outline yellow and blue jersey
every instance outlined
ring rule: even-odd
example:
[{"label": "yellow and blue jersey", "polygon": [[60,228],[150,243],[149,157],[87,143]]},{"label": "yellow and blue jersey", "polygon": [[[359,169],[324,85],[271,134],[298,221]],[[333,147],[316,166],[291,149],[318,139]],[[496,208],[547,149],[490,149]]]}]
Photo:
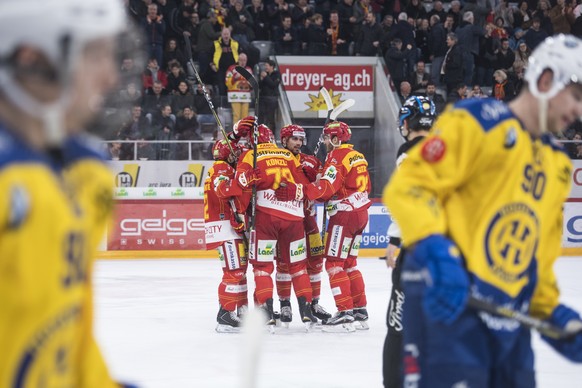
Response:
[{"label": "yellow and blue jersey", "polygon": [[534,139],[504,103],[489,99],[469,99],[456,104],[441,115],[424,141],[412,149],[385,189],[383,198],[401,228],[403,241],[408,246],[432,234],[444,234],[451,238],[460,248],[473,283],[473,291],[500,304],[509,304],[519,308],[530,303],[530,313],[546,319],[558,303],[559,291],[557,287],[553,265],[560,252],[562,231],[562,207],[570,189],[571,161],[549,133]]},{"label": "yellow and blue jersey", "polygon": [[102,158],[79,138],[67,140],[62,152],[50,156],[32,149],[11,132],[0,126],[0,257],[0,387],[119,387],[111,379],[93,336],[92,322],[93,318],[91,280],[94,253],[111,218],[113,178]]}]

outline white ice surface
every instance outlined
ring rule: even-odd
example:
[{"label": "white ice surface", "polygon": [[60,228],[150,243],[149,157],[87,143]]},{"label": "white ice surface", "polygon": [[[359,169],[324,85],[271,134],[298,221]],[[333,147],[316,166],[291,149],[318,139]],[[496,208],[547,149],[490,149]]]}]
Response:
[{"label": "white ice surface", "polygon": [[[214,331],[217,308],[217,288],[221,275],[219,261],[209,260],[155,260],[99,261],[95,271],[96,335],[113,375],[119,380],[136,383],[145,388],[200,387],[242,387],[243,339],[241,334],[219,334]],[[325,388],[337,388],[382,387],[382,350],[386,332],[385,317],[391,284],[389,273],[384,262],[376,259],[359,259],[359,265],[366,283],[370,330],[351,334],[305,333],[298,319],[297,304],[293,304],[294,320],[288,330],[280,329],[275,335],[263,334],[257,387],[264,388],[318,387]],[[535,344],[538,388],[582,388],[582,365],[572,364],[557,354],[535,335]],[[557,262],[557,271],[562,293],[562,301],[582,312],[582,258],[563,258]],[[327,277],[323,276],[321,304],[330,311],[335,311]],[[249,285],[252,296],[253,284],[251,275]]]}]

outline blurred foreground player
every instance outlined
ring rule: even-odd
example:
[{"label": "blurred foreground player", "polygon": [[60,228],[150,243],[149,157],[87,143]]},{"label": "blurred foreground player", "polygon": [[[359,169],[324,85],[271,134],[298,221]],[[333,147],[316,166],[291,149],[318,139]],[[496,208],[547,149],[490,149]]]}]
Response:
[{"label": "blurred foreground player", "polygon": [[215,161],[208,173],[204,187],[204,209],[206,249],[217,249],[222,267],[223,275],[218,288],[219,310],[217,318],[216,332],[238,332],[241,323],[240,316],[237,312],[244,312],[248,306],[246,273],[247,269],[247,250],[243,238],[245,228],[244,215],[236,215],[236,197],[230,197],[221,193],[221,187],[233,179],[235,174],[236,156],[237,144],[226,139],[220,139],[213,145],[213,157]]},{"label": "blurred foreground player", "polygon": [[119,81],[116,49],[123,47],[117,39],[128,24],[121,2],[114,0],[53,1],[19,0],[0,3],[0,147],[0,301],[0,387],[120,387],[110,377],[93,335],[92,271],[94,253],[111,216],[113,178],[106,165],[81,131],[95,116],[98,103]]},{"label": "blurred foreground player", "polygon": [[[511,320],[467,308],[468,295],[538,317],[573,332],[582,327],[579,313],[559,302],[559,292],[553,265],[561,251],[562,225],[562,206],[569,193],[572,165],[567,155],[553,137],[582,116],[582,41],[571,36],[559,35],[542,42],[531,55],[526,75],[527,85],[509,105],[492,99],[469,99],[458,103],[439,117],[427,138],[410,152],[407,159],[394,174],[384,194],[384,199],[402,230],[402,241],[408,250],[401,275],[406,301],[404,308],[404,385],[435,388],[457,386],[484,387],[535,387],[534,359],[530,330]],[[543,339],[569,360],[582,363],[582,333],[569,340]]]},{"label": "blurred foreground player", "polygon": [[324,125],[324,140],[328,153],[323,169],[324,173],[320,180],[306,185],[286,180],[276,192],[277,199],[296,201],[307,199],[312,200],[320,199],[325,200],[329,216],[324,248],[325,264],[338,312],[325,322],[324,331],[354,331],[354,320],[358,322],[357,328],[367,329],[368,313],[366,307],[367,302],[363,277],[357,266],[357,260],[362,234],[368,222],[368,209],[372,203],[368,197],[371,187],[368,170],[368,164],[363,154],[353,149],[353,145],[349,144],[351,137],[351,129],[345,122],[334,121]]},{"label": "blurred foreground player", "polygon": [[[387,315],[387,324],[388,328],[383,353],[383,380],[385,388],[402,388],[402,351],[403,331],[402,314],[405,302],[405,297],[400,280],[400,275],[406,250],[401,249],[401,233],[397,223],[393,219],[388,229],[389,241],[386,252],[386,261],[388,266],[392,268],[392,288]],[[404,162],[409,151],[426,137],[432,125],[436,115],[436,109],[434,103],[424,96],[412,96],[405,101],[399,112],[398,129],[405,141],[397,150],[397,168]]]}]

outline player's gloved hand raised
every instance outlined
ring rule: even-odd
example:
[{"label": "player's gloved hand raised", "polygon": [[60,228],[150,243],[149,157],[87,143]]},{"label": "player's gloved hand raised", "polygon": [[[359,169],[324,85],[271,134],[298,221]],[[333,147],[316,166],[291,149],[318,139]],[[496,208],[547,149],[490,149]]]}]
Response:
[{"label": "player's gloved hand raised", "polygon": [[313,182],[316,180],[319,169],[320,163],[318,159],[314,156],[310,155],[306,155],[303,159],[301,163],[302,168],[304,173],[309,181]]},{"label": "player's gloved hand raised", "polygon": [[426,288],[424,293],[423,306],[425,313],[429,319],[449,324],[456,320],[465,308],[469,293],[469,280],[467,272],[464,267],[460,252],[454,243],[443,235],[432,235],[416,243],[412,253],[412,258],[419,266],[427,269],[431,279],[426,279]]},{"label": "player's gloved hand raised", "polygon": [[257,183],[263,179],[263,174],[261,170],[257,168],[242,172],[237,171],[236,175],[236,179],[240,187],[247,188]]},{"label": "player's gloved hand raised", "polygon": [[304,198],[303,189],[303,184],[296,184],[292,182],[287,181],[283,181],[280,186],[276,191],[275,189],[275,195],[278,200],[283,201],[301,200]]},{"label": "player's gloved hand raised", "polygon": [[[237,233],[241,234],[245,232],[247,228],[246,227],[246,219],[245,215],[241,214],[233,214],[233,216],[230,220],[230,223],[233,228]],[[241,221],[236,221],[239,220]]]},{"label": "player's gloved hand raised", "polygon": [[560,304],[554,310],[548,322],[573,333],[579,333],[568,339],[563,339],[559,340],[550,338],[546,336],[542,336],[543,339],[562,355],[571,361],[575,362],[582,363],[582,320],[579,313],[564,305]]},{"label": "player's gloved hand raised", "polygon": [[254,128],[254,124],[257,119],[256,116],[248,116],[238,121],[234,126],[233,124],[233,133],[237,139],[248,136],[252,132]]}]

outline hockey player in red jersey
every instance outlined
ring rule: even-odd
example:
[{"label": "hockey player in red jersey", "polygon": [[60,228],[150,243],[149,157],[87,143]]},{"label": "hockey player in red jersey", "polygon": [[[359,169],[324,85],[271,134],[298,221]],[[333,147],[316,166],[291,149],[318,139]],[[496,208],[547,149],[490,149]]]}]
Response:
[{"label": "hockey player in red jersey", "polygon": [[[315,216],[314,201],[304,200],[304,224],[307,246],[307,269],[310,279],[313,297],[312,311],[316,318],[323,322],[332,317],[319,303],[319,299],[321,291],[321,274],[323,266],[323,244]],[[316,157],[300,152],[306,137],[305,130],[299,125],[289,124],[280,129],[280,138],[282,146],[292,152],[299,161],[304,172],[309,181],[313,182],[317,179],[317,175],[322,171],[322,164]],[[281,305],[281,322],[286,323],[291,322],[292,316],[290,300],[291,292],[291,277],[285,264],[280,261],[277,263],[276,280],[277,292]]]},{"label": "hockey player in red jersey", "polygon": [[234,198],[230,198],[220,195],[220,186],[234,178],[235,170],[233,166],[236,162],[236,155],[231,152],[237,150],[236,143],[223,139],[215,143],[212,151],[215,162],[209,171],[204,187],[204,212],[206,249],[217,249],[222,266],[223,276],[218,288],[219,310],[217,318],[216,332],[239,332],[240,320],[236,310],[243,311],[248,304],[246,271],[247,267],[247,251],[242,237],[245,227],[244,216],[235,214],[236,209],[232,209],[238,201]]},{"label": "hockey player in red jersey", "polygon": [[288,267],[298,301],[300,313],[303,322],[310,325],[316,322],[311,309],[312,293],[307,267],[307,247],[303,223],[304,214],[303,201],[279,201],[275,196],[275,191],[283,180],[305,184],[309,182],[303,173],[299,162],[292,152],[277,147],[270,129],[264,125],[259,125],[256,166],[253,170],[253,149],[241,155],[237,168],[237,180],[240,186],[247,188],[243,194],[241,201],[249,203],[251,186],[256,185],[256,216],[255,220],[256,240],[249,248],[249,258],[252,265],[256,287],[254,295],[255,303],[266,311],[268,315],[267,325],[275,325],[273,310],[273,281],[271,276],[274,270],[274,259]]},{"label": "hockey player in red jersey", "polygon": [[325,323],[330,326],[341,326],[348,331],[353,331],[352,321],[359,321],[359,328],[367,329],[367,318],[365,287],[361,273],[357,268],[357,259],[362,233],[368,221],[368,209],[371,203],[368,197],[371,187],[366,158],[354,149],[351,144],[347,144],[351,137],[351,130],[346,123],[334,121],[324,126],[324,139],[328,153],[324,167],[324,173],[320,180],[306,185],[293,182],[284,182],[276,192],[276,198],[285,201],[302,200],[306,198],[310,200],[321,199],[327,201],[326,206],[330,217],[327,228],[324,253],[326,259],[325,266],[338,310],[337,314]]}]

